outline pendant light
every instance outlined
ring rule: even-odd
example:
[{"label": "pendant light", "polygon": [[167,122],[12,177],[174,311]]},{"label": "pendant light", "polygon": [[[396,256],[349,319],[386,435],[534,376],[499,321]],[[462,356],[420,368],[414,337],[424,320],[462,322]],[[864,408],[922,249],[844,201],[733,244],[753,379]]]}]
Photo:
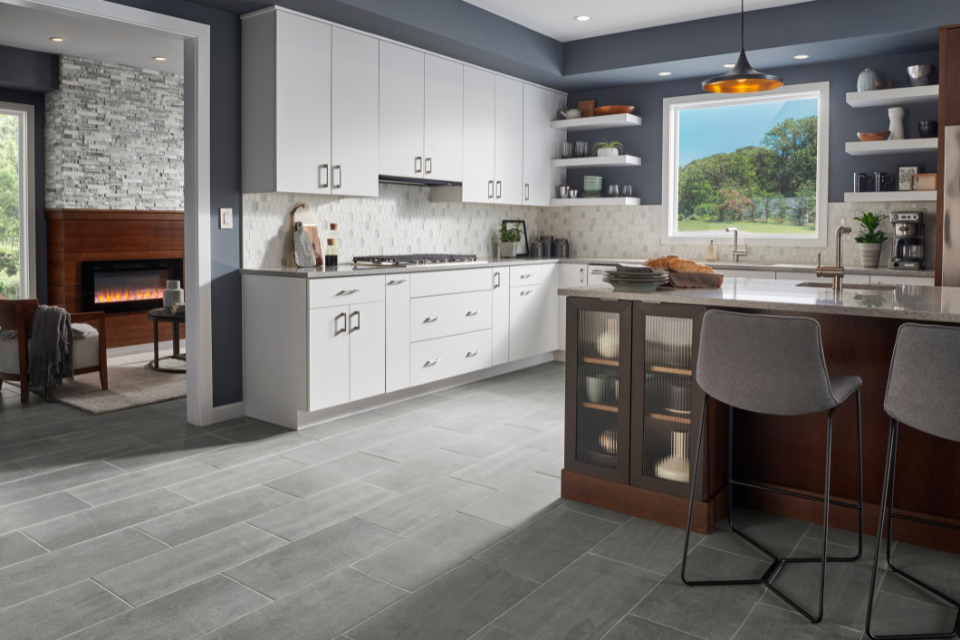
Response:
[{"label": "pendant light", "polygon": [[741,0],[741,51],[736,65],[727,73],[703,81],[702,86],[705,91],[717,93],[748,93],[772,90],[783,86],[783,79],[778,76],[767,74],[752,68],[745,54],[744,41],[744,13],[743,0]]}]

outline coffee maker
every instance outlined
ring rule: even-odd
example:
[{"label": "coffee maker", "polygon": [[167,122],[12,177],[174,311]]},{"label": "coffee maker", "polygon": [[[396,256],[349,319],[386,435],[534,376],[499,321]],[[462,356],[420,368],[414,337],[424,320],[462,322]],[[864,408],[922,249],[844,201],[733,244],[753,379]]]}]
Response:
[{"label": "coffee maker", "polygon": [[924,270],[924,240],[925,228],[922,211],[894,211],[890,218],[894,228],[894,233],[892,255],[890,264],[891,268],[907,270]]}]

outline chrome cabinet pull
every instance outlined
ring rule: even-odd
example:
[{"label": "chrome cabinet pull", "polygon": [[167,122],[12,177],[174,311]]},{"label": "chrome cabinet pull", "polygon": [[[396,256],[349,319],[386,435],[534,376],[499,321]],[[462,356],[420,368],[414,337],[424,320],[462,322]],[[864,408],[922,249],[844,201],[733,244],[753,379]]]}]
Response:
[{"label": "chrome cabinet pull", "polygon": [[319,166],[319,174],[318,178],[320,183],[319,186],[321,188],[327,188],[329,185],[329,164],[323,164]]},{"label": "chrome cabinet pull", "polygon": [[439,316],[428,317],[424,319],[424,323],[432,323],[437,321],[441,316],[437,315]]},{"label": "chrome cabinet pull", "polygon": [[474,311],[468,311],[466,315],[469,317],[478,315],[480,312],[480,310],[476,310]]},{"label": "chrome cabinet pull", "polygon": [[360,330],[360,311],[355,311],[350,314],[351,320],[355,314],[357,321],[356,327],[350,327],[350,333]]},{"label": "chrome cabinet pull", "polygon": [[436,359],[427,361],[424,365],[424,367],[430,367],[435,365],[442,359],[438,358]]},{"label": "chrome cabinet pull", "polygon": [[526,185],[525,183],[525,198],[523,198],[527,201],[529,201],[530,197],[530,187],[528,182]]},{"label": "chrome cabinet pull", "polygon": [[[347,332],[347,315],[344,311],[335,317],[335,336]],[[337,325],[341,317],[343,320],[343,327],[341,330]]]},{"label": "chrome cabinet pull", "polygon": [[522,279],[526,279],[531,277],[533,275],[531,274],[523,274],[519,277]]},{"label": "chrome cabinet pull", "polygon": [[585,270],[586,269],[582,268],[580,270],[580,282],[582,283],[584,280],[584,276]]},{"label": "chrome cabinet pull", "polygon": [[387,283],[388,286],[393,285],[401,284],[407,281],[404,279],[400,280],[392,280],[388,282]]},{"label": "chrome cabinet pull", "polygon": [[479,350],[475,350],[467,353],[466,356],[468,358],[476,356],[478,354]]},{"label": "chrome cabinet pull", "polygon": [[342,169],[341,165],[334,165],[333,170],[336,183],[333,186],[333,188],[342,188]]},{"label": "chrome cabinet pull", "polygon": [[502,182],[500,181],[496,181],[496,198],[499,199],[502,197]]},{"label": "chrome cabinet pull", "polygon": [[488,199],[492,199],[494,196],[494,180],[493,182],[492,180],[488,182]]},{"label": "chrome cabinet pull", "polygon": [[422,170],[422,157],[416,157],[415,160],[415,173],[420,173]]},{"label": "chrome cabinet pull", "polygon": [[354,289],[350,290],[341,290],[337,295],[337,296],[346,295],[351,295],[359,291],[359,289]]},{"label": "chrome cabinet pull", "polygon": [[529,290],[528,290],[520,293],[521,296],[523,296],[529,295],[533,292]]},{"label": "chrome cabinet pull", "polygon": [[591,273],[593,275],[602,275],[606,272],[603,270],[598,270],[592,270]]},{"label": "chrome cabinet pull", "polygon": [[425,166],[426,168],[425,173],[427,174],[431,174],[432,172],[432,159],[430,158],[426,158],[425,161]]},{"label": "chrome cabinet pull", "polygon": [[494,289],[499,288],[500,288],[501,284],[500,277],[500,273],[499,271],[494,273]]}]

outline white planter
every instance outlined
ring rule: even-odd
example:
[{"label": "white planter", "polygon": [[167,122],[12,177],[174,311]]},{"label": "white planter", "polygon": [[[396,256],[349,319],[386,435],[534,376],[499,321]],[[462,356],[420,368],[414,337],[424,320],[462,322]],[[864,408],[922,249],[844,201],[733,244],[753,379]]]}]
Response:
[{"label": "white planter", "polygon": [[498,245],[499,255],[501,259],[511,259],[516,257],[516,247],[517,243],[513,242],[499,242]]},{"label": "white planter", "polygon": [[616,148],[600,148],[597,152],[597,156],[600,157],[619,156],[620,150]]},{"label": "white planter", "polygon": [[890,135],[889,140],[901,140],[905,138],[903,121],[904,113],[904,109],[900,107],[896,107],[888,109]]},{"label": "white planter", "polygon": [[879,265],[880,256],[882,249],[882,243],[857,243],[860,265],[863,268],[877,268]]}]

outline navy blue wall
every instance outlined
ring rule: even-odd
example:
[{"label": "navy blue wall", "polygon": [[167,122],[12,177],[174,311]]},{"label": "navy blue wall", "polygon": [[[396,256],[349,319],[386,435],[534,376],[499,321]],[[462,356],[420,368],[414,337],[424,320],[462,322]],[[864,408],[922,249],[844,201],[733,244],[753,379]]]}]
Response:
[{"label": "navy blue wall", "polygon": [[[831,93],[830,106],[829,201],[842,203],[844,191],[852,191],[852,173],[880,171],[895,173],[899,164],[920,164],[929,172],[936,172],[937,153],[929,153],[857,157],[845,154],[845,142],[857,140],[857,131],[887,131],[889,122],[885,107],[853,109],[846,102],[846,93],[856,90],[857,77],[864,68],[871,68],[884,77],[895,79],[898,87],[908,86],[905,74],[906,67],[913,64],[938,64],[938,52],[877,57],[765,70],[781,75],[788,85],[829,81]],[[604,139],[623,141],[626,154],[641,156],[642,166],[634,167],[568,171],[568,184],[582,190],[583,174],[604,176],[604,184],[631,185],[644,204],[660,204],[662,195],[662,174],[663,98],[702,94],[701,78],[653,83],[571,93],[568,100],[573,107],[580,100],[595,99],[598,106],[623,104],[636,106],[634,113],[644,120],[640,127],[570,134],[568,140],[585,140],[591,143]],[[937,103],[904,106],[906,137],[918,137],[917,126],[919,120],[937,120]]]},{"label": "navy blue wall", "polygon": [[59,88],[59,56],[55,55],[0,45],[0,88],[40,92],[49,92]]}]

